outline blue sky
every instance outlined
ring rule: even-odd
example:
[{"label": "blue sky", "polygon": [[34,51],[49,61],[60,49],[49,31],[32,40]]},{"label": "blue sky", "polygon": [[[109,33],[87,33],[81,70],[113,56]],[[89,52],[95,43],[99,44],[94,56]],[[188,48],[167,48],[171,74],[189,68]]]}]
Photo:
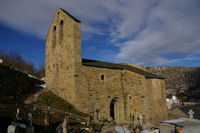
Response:
[{"label": "blue sky", "polygon": [[36,66],[38,67],[39,63],[45,61],[45,40],[28,34],[26,34],[14,29],[1,24],[0,22],[0,39],[1,43],[0,48],[3,53],[9,53],[9,52],[14,50],[18,52],[25,60],[33,62],[35,65]]},{"label": "blue sky", "polygon": [[0,48],[3,52],[7,52],[11,50],[17,50],[26,60],[31,61],[37,66],[39,62],[44,62],[45,58],[45,37],[47,33],[55,12],[58,7],[62,8],[70,13],[81,21],[82,49],[82,57],[85,58],[113,62],[130,62],[135,64],[149,66],[156,65],[191,66],[200,66],[200,0],[168,0],[166,1],[154,0],[75,0],[16,0],[0,0]]}]

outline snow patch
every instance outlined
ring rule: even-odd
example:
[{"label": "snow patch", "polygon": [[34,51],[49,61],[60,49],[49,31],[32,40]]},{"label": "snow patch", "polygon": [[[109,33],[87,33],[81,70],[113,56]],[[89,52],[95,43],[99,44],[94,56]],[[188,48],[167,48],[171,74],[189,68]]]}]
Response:
[{"label": "snow patch", "polygon": [[89,131],[89,128],[87,128],[83,127],[82,129],[81,127],[81,130],[85,130]]},{"label": "snow patch", "polygon": [[175,123],[187,121],[183,119],[173,119],[171,120],[162,121],[165,123]]},{"label": "snow patch", "polygon": [[4,62],[2,61],[4,60],[0,59],[0,64]]},{"label": "snow patch", "polygon": [[38,79],[38,78],[32,75],[28,74],[28,77],[36,79]]},{"label": "snow patch", "polygon": [[147,129],[149,130],[144,130],[140,132],[142,133],[159,133],[159,129],[151,130],[153,129]]},{"label": "snow patch", "polygon": [[86,122],[81,122],[81,124],[86,125]]},{"label": "snow patch", "polygon": [[116,126],[115,128],[114,126],[115,131],[117,131],[117,133],[130,133],[132,132],[125,127],[120,126]]},{"label": "snow patch", "polygon": [[44,88],[46,87],[46,84],[37,84],[34,86]]},{"label": "snow patch", "polygon": [[45,77],[42,77],[40,80],[44,81],[45,79]]}]

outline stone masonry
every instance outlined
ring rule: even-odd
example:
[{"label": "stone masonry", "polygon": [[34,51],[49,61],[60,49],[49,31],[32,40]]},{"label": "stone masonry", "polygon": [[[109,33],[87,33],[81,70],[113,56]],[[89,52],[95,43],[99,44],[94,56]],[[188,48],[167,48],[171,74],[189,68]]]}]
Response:
[{"label": "stone masonry", "polygon": [[165,89],[165,82],[163,78],[150,73],[144,68],[130,63],[122,64],[117,64],[99,61],[90,60],[81,58],[81,28],[80,21],[75,18],[65,11],[59,8],[56,13],[49,30],[46,40],[46,56],[45,77],[47,88],[57,95],[68,101],[70,103],[78,110],[92,115],[96,119],[100,121],[109,121],[113,120],[117,123],[129,123],[130,119],[135,123],[137,123],[139,115],[143,115],[145,123],[155,123],[162,120],[167,117],[167,113]]}]

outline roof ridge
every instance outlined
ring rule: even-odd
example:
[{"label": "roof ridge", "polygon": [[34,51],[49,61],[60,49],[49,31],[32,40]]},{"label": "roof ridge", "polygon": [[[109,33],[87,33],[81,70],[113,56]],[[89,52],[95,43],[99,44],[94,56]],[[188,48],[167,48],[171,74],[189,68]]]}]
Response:
[{"label": "roof ridge", "polygon": [[116,63],[109,62],[96,60],[91,59],[87,59],[83,58],[82,60],[86,60],[90,61],[99,62],[112,64],[117,64],[122,65],[124,64]]},{"label": "roof ridge", "polygon": [[153,74],[149,72],[136,67],[131,66],[126,64],[120,64],[107,62],[94,60],[86,59],[82,59],[82,64],[87,66],[100,67],[105,68],[116,69],[123,70],[123,69],[137,73],[146,77],[147,78],[151,78],[164,79],[164,78]]},{"label": "roof ridge", "polygon": [[68,12],[65,10],[61,8],[58,8],[64,12],[70,17],[77,22],[80,22],[78,23],[82,22],[76,18]]}]

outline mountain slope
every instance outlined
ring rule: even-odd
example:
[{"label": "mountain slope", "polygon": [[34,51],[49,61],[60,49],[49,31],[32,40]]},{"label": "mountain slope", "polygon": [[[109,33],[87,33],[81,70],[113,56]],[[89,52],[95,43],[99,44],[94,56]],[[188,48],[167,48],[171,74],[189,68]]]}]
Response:
[{"label": "mountain slope", "polygon": [[165,78],[166,84],[167,96],[170,97],[172,96],[170,95],[175,95],[179,97],[181,100],[186,101],[199,101],[200,97],[200,67],[176,67],[162,66],[159,66],[155,67],[147,67],[147,70],[151,72],[164,78]]}]

